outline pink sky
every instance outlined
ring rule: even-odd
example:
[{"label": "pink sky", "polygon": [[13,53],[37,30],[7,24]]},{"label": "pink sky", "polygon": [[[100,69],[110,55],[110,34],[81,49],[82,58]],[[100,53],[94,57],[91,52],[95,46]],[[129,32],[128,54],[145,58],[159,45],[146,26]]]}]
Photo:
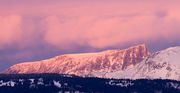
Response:
[{"label": "pink sky", "polygon": [[[45,46],[49,46],[53,47],[57,50],[63,51],[74,52],[79,52],[83,46],[84,47],[89,47],[93,49],[109,49],[109,47],[113,47],[124,46],[130,44],[146,43],[146,44],[150,45],[152,49],[154,48],[161,49],[162,45],[165,45],[169,47],[172,45],[179,45],[178,40],[180,40],[179,36],[180,34],[180,5],[179,7],[180,1],[178,0],[169,1],[167,0],[139,0],[135,1],[131,0],[88,0],[77,0],[76,2],[72,0],[16,0],[16,1],[0,0],[0,50],[4,51],[8,54],[12,54],[11,49],[16,49],[13,51],[21,51],[20,53],[16,53],[16,57],[25,57],[29,55],[33,55],[36,53],[31,51],[35,48],[39,49],[39,48],[43,49],[37,54],[43,54],[45,50],[40,47]],[[6,58],[2,52],[0,60]],[[162,40],[166,40],[166,42],[162,44]],[[83,48],[82,52],[83,51],[87,51],[87,49]],[[153,41],[158,45],[154,45]]]}]

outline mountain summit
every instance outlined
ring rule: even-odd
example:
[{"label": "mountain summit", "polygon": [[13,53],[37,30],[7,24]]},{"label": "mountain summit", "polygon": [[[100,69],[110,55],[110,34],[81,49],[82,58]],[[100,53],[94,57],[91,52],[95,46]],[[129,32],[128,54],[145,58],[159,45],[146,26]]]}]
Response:
[{"label": "mountain summit", "polygon": [[178,47],[174,47],[168,48],[164,50],[153,53],[144,59],[144,60],[133,67],[125,70],[123,71],[118,71],[110,73],[107,73],[105,77],[112,78],[110,77],[117,78],[125,78],[138,79],[143,78],[148,79],[146,78],[155,79],[159,78],[164,79],[169,79],[180,80],[180,46]]},{"label": "mountain summit", "polygon": [[109,50],[100,52],[92,53],[71,54],[62,55],[49,59],[40,61],[32,62],[27,62],[14,65],[5,71],[5,73],[14,73],[12,74],[19,73],[53,73],[68,74],[72,74],[80,76],[93,76],[104,77],[105,74],[117,71],[121,71],[125,70],[130,67],[134,66],[140,62],[146,57],[150,54],[145,45],[146,44],[143,44],[135,46],[125,49],[121,50]]}]

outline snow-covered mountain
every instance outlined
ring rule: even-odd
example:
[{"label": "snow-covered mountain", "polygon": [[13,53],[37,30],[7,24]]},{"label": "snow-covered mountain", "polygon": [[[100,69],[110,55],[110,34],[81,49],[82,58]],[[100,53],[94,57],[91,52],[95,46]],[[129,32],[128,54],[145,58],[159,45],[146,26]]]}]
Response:
[{"label": "snow-covered mountain", "polygon": [[102,77],[107,73],[118,71],[122,71],[135,65],[143,60],[143,59],[149,55],[149,52],[144,44],[139,45],[135,46],[122,50],[110,50],[94,53],[71,54],[62,55],[49,59],[41,61],[33,62],[27,62],[14,65],[5,71],[5,73],[53,73],[70,74],[74,74],[80,76],[95,76]]},{"label": "snow-covered mountain", "polygon": [[145,78],[155,79],[156,78],[167,79],[171,79],[180,80],[180,46],[178,47],[174,47],[170,48],[154,53],[150,55],[141,62],[135,66],[131,68],[127,69],[123,71],[118,71],[111,73],[107,73],[105,77],[107,77],[112,78],[110,77],[117,78],[130,78],[134,79]]},{"label": "snow-covered mountain", "polygon": [[122,50],[111,50],[94,53],[72,54],[63,55],[53,58],[41,61],[33,62],[29,62],[17,64],[11,67],[4,72],[7,73],[53,73],[70,74],[74,74],[80,76],[90,76],[108,78],[115,78],[119,79],[124,78],[136,79],[143,78],[156,79],[154,78],[171,79],[180,80],[180,46],[174,47],[173,47],[160,51],[150,54],[145,45],[143,44],[139,45]]}]

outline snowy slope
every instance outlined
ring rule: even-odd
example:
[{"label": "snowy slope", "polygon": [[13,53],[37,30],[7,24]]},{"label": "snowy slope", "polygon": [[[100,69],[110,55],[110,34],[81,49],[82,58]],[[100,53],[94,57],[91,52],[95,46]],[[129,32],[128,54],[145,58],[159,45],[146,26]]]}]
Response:
[{"label": "snowy slope", "polygon": [[172,47],[155,53],[149,54],[149,53],[145,45],[140,45],[132,47],[122,50],[111,50],[94,53],[71,54],[57,56],[53,58],[41,61],[33,62],[27,62],[14,65],[5,71],[5,73],[51,73],[70,74],[74,74],[80,76],[90,76],[108,78],[115,78],[119,79],[124,78],[136,79],[143,78],[156,79],[154,78],[171,79],[180,80],[180,46],[176,47]]},{"label": "snowy slope", "polygon": [[127,69],[124,71],[117,71],[112,73],[108,73],[104,76],[106,77],[111,78],[131,78],[135,79],[142,78],[148,78],[153,79],[155,78],[170,79],[180,80],[180,47],[172,47],[152,54],[146,58],[141,62],[135,66],[131,68]]},{"label": "snowy slope", "polygon": [[95,53],[91,53],[73,54],[61,55],[53,58],[41,61],[33,62],[28,62],[17,64],[11,67],[4,72],[6,73],[54,73],[69,74],[73,74],[81,76],[95,76],[102,77],[107,73],[124,70],[135,65],[140,62],[146,57],[150,54],[149,53],[145,45],[143,44],[141,45],[139,45],[131,47],[127,49],[121,50],[109,50]]}]

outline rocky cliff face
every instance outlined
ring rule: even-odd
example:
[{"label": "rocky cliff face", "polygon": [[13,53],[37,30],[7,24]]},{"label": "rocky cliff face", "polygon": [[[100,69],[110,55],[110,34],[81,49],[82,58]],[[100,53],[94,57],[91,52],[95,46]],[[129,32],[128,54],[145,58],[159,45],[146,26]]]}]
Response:
[{"label": "rocky cliff face", "polygon": [[105,77],[108,78],[127,78],[136,79],[143,78],[148,79],[146,78],[153,79],[158,79],[156,78],[165,79],[169,79],[180,80],[180,47],[171,47],[173,48],[164,49],[166,50],[159,51],[155,53],[153,53],[147,57],[141,62],[137,64],[133,67],[125,70],[123,71],[120,70],[115,72],[109,73],[107,73]]},{"label": "rocky cliff face", "polygon": [[122,50],[109,50],[95,53],[91,53],[73,54],[61,55],[50,59],[34,62],[27,62],[14,65],[5,71],[5,73],[56,73],[69,74],[73,74],[81,76],[97,76],[102,77],[107,73],[118,71],[122,71],[137,64],[143,60],[143,59],[149,55],[149,52],[144,44],[140,45],[139,45]]}]

